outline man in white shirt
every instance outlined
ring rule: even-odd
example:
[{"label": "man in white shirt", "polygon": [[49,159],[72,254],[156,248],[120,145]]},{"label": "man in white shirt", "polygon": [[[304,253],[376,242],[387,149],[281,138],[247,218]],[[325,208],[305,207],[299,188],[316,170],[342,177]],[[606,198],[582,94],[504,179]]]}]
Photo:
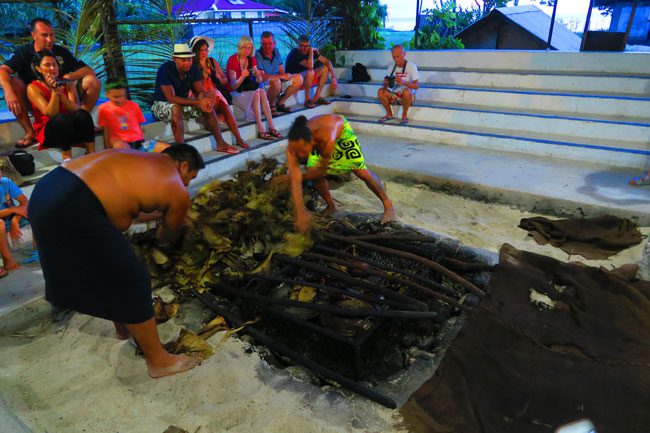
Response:
[{"label": "man in white shirt", "polygon": [[408,62],[405,58],[406,51],[402,45],[395,45],[391,51],[395,63],[387,68],[386,75],[384,79],[383,86],[378,92],[378,97],[383,106],[386,111],[386,115],[379,120],[380,123],[388,122],[394,118],[391,105],[396,103],[403,106],[402,120],[399,123],[403,125],[408,124],[408,111],[415,100],[416,92],[419,87],[419,76],[417,67],[413,62]]}]

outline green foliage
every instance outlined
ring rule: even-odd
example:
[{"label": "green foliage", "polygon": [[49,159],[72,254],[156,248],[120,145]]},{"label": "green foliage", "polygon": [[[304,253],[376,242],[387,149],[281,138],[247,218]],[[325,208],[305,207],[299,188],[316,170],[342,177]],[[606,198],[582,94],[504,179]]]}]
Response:
[{"label": "green foliage", "polygon": [[334,33],[334,44],[340,49],[380,49],[384,48],[385,41],[382,36],[380,30],[383,26],[387,13],[387,6],[380,4],[378,0],[360,0],[356,1],[336,0],[326,0],[327,7],[341,20],[335,23],[336,29]]},{"label": "green foliage", "polygon": [[295,48],[298,44],[298,38],[302,35],[307,35],[313,47],[320,47],[324,46],[331,41],[334,29],[332,23],[334,16],[332,11],[328,11],[324,4],[324,0],[289,0],[289,9],[292,13],[287,16],[281,27],[287,38],[283,40],[288,50]]},{"label": "green foliage", "polygon": [[[442,4],[441,9],[427,9],[424,11],[425,19],[425,23],[421,28],[417,30],[413,38],[409,44],[410,48],[421,49],[460,49],[464,48],[462,42],[454,37],[455,34],[463,23],[459,23],[459,15],[456,10],[456,6],[455,1],[448,1]],[[460,16],[464,21],[469,19],[466,13]]]}]

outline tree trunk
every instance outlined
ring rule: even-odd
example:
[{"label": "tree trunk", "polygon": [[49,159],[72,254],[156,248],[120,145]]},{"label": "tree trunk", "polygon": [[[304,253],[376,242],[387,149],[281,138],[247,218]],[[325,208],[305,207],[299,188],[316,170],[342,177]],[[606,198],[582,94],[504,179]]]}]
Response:
[{"label": "tree trunk", "polygon": [[123,81],[126,85],[127,78],[124,60],[121,48],[121,43],[119,37],[118,29],[116,23],[116,14],[114,2],[110,0],[97,0],[102,3],[101,22],[102,33],[101,44],[106,48],[106,52],[103,57],[106,69],[107,81]]}]

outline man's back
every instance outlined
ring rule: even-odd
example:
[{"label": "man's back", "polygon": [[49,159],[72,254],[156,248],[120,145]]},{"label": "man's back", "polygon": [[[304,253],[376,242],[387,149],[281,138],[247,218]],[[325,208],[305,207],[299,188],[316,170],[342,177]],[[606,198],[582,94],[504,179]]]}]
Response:
[{"label": "man's back", "polygon": [[102,204],[108,216],[118,229],[124,231],[130,226],[132,221],[140,212],[165,211],[179,202],[189,205],[189,196],[175,167],[174,161],[165,155],[118,149],[111,149],[103,152],[91,154],[73,160],[63,165],[66,169],[76,174],[96,196]]}]

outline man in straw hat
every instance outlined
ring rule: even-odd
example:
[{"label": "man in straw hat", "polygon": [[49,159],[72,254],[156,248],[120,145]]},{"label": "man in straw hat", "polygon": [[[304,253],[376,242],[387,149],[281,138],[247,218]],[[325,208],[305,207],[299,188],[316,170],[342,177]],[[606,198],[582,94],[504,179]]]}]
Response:
[{"label": "man in straw hat", "polygon": [[[183,118],[190,118],[200,119],[208,130],[213,134],[217,145],[215,150],[233,154],[238,152],[237,148],[228,145],[222,137],[217,117],[214,111],[213,101],[205,96],[201,80],[201,74],[197,66],[193,64],[194,54],[187,44],[175,44],[171,60],[162,64],[158,70],[156,80],[154,94],[154,102],[152,106],[152,114],[159,120],[171,123],[175,143],[184,143],[184,129]],[[198,97],[190,97],[190,91]]]}]

